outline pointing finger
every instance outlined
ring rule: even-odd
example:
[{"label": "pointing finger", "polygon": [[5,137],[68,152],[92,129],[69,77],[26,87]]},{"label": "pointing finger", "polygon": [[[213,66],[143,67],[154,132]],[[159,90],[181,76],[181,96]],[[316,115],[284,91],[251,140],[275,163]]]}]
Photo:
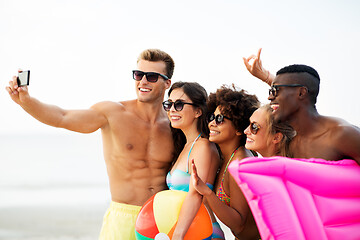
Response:
[{"label": "pointing finger", "polygon": [[258,51],[257,58],[260,59],[260,56],[262,49],[261,47]]}]

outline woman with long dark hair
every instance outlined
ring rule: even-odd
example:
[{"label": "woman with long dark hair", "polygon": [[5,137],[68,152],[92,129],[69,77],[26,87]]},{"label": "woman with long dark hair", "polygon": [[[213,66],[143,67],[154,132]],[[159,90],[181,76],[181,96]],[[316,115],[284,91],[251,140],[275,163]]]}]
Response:
[{"label": "woman with long dark hair", "polygon": [[[197,83],[191,82],[177,82],[173,84],[168,93],[168,100],[163,103],[164,108],[167,112],[171,123],[171,127],[180,131],[175,132],[175,140],[178,149],[182,149],[178,153],[178,157],[167,176],[167,183],[170,190],[180,190],[188,192],[182,206],[176,227],[173,234],[172,240],[183,239],[202,203],[203,197],[194,189],[191,178],[191,160],[197,164],[198,168],[198,176],[203,181],[212,189],[220,163],[219,154],[215,144],[208,140],[209,129],[206,121],[207,105],[207,94],[205,89]],[[218,237],[213,236],[213,239]]]}]

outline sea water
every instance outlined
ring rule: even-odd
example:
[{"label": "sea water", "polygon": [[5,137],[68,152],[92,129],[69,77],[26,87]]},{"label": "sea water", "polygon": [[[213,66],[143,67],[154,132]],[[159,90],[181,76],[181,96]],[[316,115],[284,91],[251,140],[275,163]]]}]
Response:
[{"label": "sea water", "polygon": [[40,205],[68,205],[81,203],[84,204],[101,204],[110,200],[110,195],[108,188],[108,183],[105,164],[103,159],[101,137],[99,133],[87,134],[81,134],[71,133],[66,135],[60,135],[41,134],[35,135],[0,135],[0,208],[23,205],[25,206]]},{"label": "sea water", "polygon": [[[0,239],[15,240],[19,239],[34,240],[54,239],[59,240],[81,240],[96,239],[101,228],[102,217],[111,201],[105,163],[103,157],[101,136],[100,132],[86,134],[68,132],[61,134],[0,134]],[[231,233],[221,224],[224,229],[228,240]]]},{"label": "sea water", "polygon": [[0,239],[13,240],[76,240],[84,240],[97,239],[101,228],[102,218],[111,200],[109,189],[105,163],[103,157],[100,131],[90,134],[82,134],[70,132],[62,134],[0,134]]}]

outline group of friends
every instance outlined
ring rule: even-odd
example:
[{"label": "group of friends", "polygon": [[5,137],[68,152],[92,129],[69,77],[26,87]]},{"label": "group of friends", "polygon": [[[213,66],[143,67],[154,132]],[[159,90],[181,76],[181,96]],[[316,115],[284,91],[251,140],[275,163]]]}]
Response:
[{"label": "group of friends", "polygon": [[[204,87],[195,82],[171,82],[175,65],[170,55],[158,49],[147,49],[140,54],[137,61],[137,69],[133,71],[137,99],[118,102],[100,102],[85,110],[66,110],[54,105],[46,104],[29,95],[27,86],[18,87],[15,75],[6,88],[13,101],[18,104],[28,113],[39,121],[48,125],[82,133],[91,133],[101,128],[103,144],[103,151],[108,175],[112,202],[104,217],[100,239],[119,239],[124,240],[135,239],[135,222],[142,205],[157,192],[168,189],[184,191],[188,192],[181,209],[177,225],[173,235],[174,240],[183,239],[199,208],[203,202],[207,208],[213,221],[213,232],[212,239],[225,239],[217,219],[229,227],[237,239],[259,239],[260,235],[249,207],[241,190],[227,170],[231,161],[261,155],[262,157],[281,156],[293,158],[320,158],[332,161],[352,159],[360,165],[360,129],[341,119],[319,115],[315,106],[320,84],[320,78],[316,70],[306,65],[290,65],[279,70],[275,76],[263,67],[260,57],[261,49],[256,54],[242,60],[249,72],[270,86],[269,95],[270,104],[261,105],[257,97],[234,86],[222,86],[215,92],[208,95]],[[166,90],[169,96],[164,102]]]}]

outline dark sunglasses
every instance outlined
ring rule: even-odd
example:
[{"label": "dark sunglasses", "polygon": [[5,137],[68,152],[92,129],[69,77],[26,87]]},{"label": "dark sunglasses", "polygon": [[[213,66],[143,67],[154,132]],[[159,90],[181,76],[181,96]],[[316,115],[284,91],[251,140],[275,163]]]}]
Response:
[{"label": "dark sunglasses", "polygon": [[164,78],[166,80],[170,79],[165,75],[159,73],[153,72],[145,72],[138,70],[133,70],[133,79],[137,81],[141,81],[144,75],[145,75],[148,82],[153,82],[153,83],[158,81],[158,77],[160,76]]},{"label": "dark sunglasses", "polygon": [[233,120],[221,114],[219,114],[215,116],[215,114],[213,113],[210,114],[208,114],[207,119],[208,123],[212,122],[215,118],[215,121],[216,125],[219,125],[224,122],[224,119]]},{"label": "dark sunglasses", "polygon": [[271,86],[271,88],[269,90],[269,95],[274,96],[272,97],[276,97],[278,93],[279,89],[279,87],[303,87],[307,88],[303,85],[299,84],[285,84],[281,85],[275,85]]},{"label": "dark sunglasses", "polygon": [[260,125],[258,123],[254,122],[250,123],[250,128],[249,128],[251,133],[255,135],[256,135],[259,129],[260,129]]},{"label": "dark sunglasses", "polygon": [[183,108],[185,104],[196,106],[196,104],[184,102],[181,100],[177,100],[174,102],[167,100],[168,101],[164,101],[162,104],[165,111],[170,111],[170,110],[173,104],[175,109],[177,111],[182,111]]}]

